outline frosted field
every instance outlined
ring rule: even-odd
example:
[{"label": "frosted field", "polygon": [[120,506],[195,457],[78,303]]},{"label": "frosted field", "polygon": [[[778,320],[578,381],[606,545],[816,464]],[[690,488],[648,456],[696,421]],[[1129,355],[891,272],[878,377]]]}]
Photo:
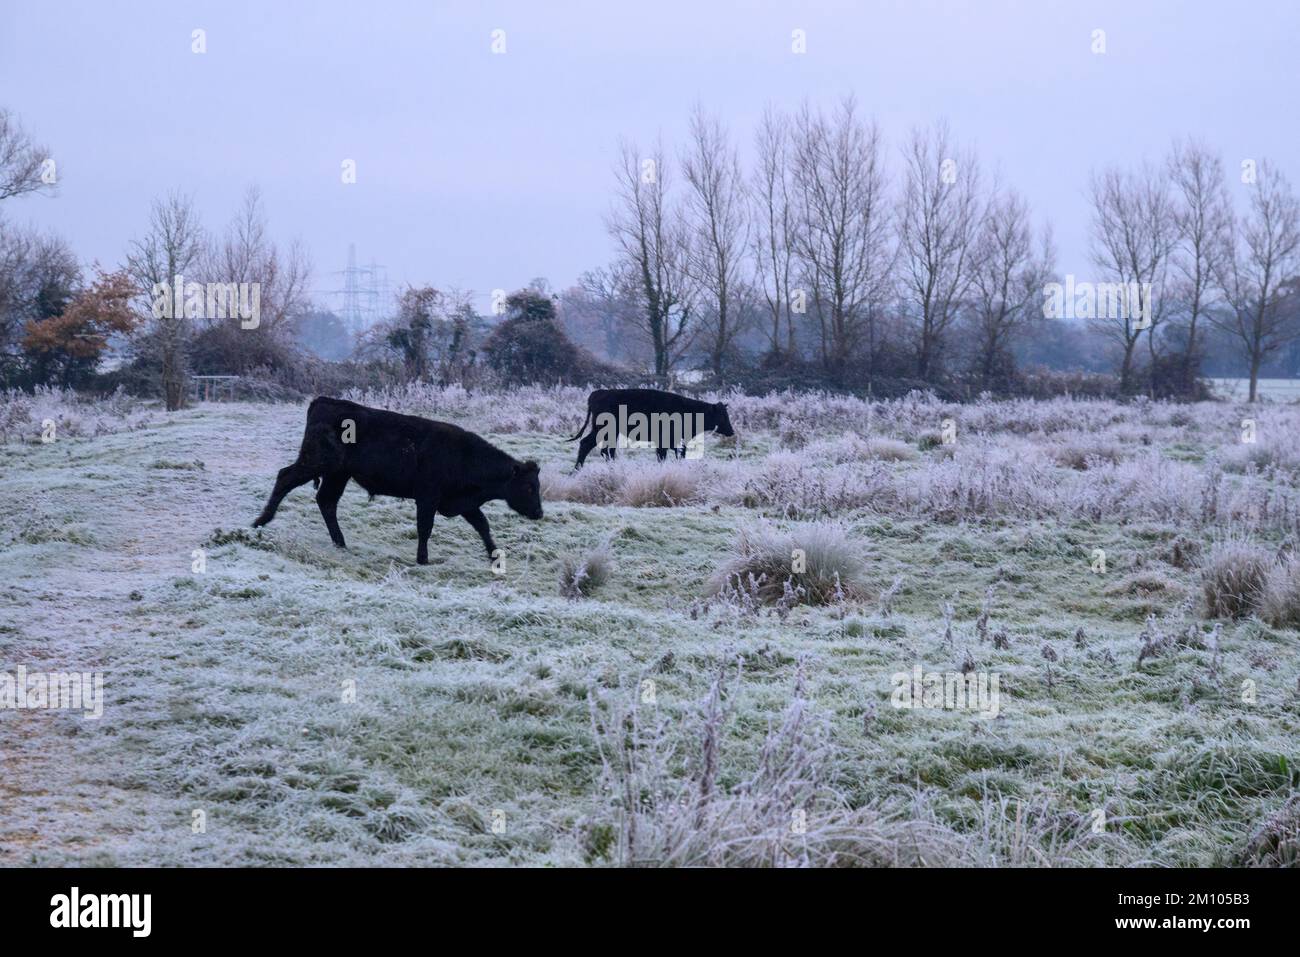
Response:
[{"label": "frosted field", "polygon": [[[1272,378],[1261,378],[1257,384],[1259,395],[1263,400],[1276,402],[1294,402],[1300,399],[1300,379]],[[1249,380],[1242,378],[1217,378],[1209,380],[1212,391],[1217,397],[1239,401],[1247,399],[1249,392]]]},{"label": "frosted field", "polygon": [[[54,394],[0,401],[0,669],[103,671],[106,713],[96,722],[73,712],[0,710],[0,864],[549,864],[1186,865],[1295,863],[1300,836],[1298,633],[1272,612],[1211,618],[1202,582],[1216,543],[1276,560],[1300,533],[1300,407],[1048,401],[950,406],[920,399],[885,404],[803,395],[728,399],[740,442],[708,441],[703,460],[660,465],[644,450],[569,476],[585,392],[535,389],[497,397],[418,389],[359,399],[457,422],[542,465],[546,519],[532,524],[495,502],[485,508],[507,564],[497,577],[464,521],[436,521],[427,567],[415,566],[414,503],[375,499],[349,485],[338,512],[350,550],[332,547],[308,485],[290,494],[266,530],[247,528],[301,438],[304,405],[207,405],[171,416],[126,400],[88,405]],[[922,670],[999,675],[1000,713],[892,707],[893,674]],[[791,544],[806,551],[810,569],[785,589],[781,565]],[[605,545],[606,556],[577,587],[560,582]],[[57,421],[57,441],[37,442],[45,418]],[[1256,418],[1256,442],[1241,442],[1245,416]],[[204,549],[207,570],[192,572],[193,550]],[[944,419],[954,419],[956,443],[943,443]]]}]

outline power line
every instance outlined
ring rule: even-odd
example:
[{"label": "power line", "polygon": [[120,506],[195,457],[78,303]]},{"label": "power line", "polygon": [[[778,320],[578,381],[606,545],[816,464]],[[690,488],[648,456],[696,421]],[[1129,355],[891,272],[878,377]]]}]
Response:
[{"label": "power line", "polygon": [[327,291],[327,295],[340,297],[340,315],[348,332],[354,336],[358,335],[388,317],[387,312],[391,298],[391,290],[385,266],[378,264],[372,259],[368,265],[357,266],[355,244],[349,244],[347,269],[331,273],[343,276],[343,288]]}]

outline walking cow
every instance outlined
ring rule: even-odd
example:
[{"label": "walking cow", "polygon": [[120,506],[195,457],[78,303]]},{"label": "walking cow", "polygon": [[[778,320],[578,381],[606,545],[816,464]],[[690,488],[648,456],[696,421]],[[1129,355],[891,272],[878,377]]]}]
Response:
[{"label": "walking cow", "polygon": [[691,439],[708,431],[729,437],[734,435],[726,404],[707,402],[669,392],[650,389],[602,389],[591,392],[588,401],[587,416],[579,430],[569,441],[577,440],[591,423],[592,429],[579,443],[575,469],[581,468],[586,458],[599,442],[603,444],[602,456],[614,460],[618,436],[635,441],[645,441],[654,445],[660,462],[665,459],[670,447],[678,458],[685,457],[686,447]]},{"label": "walking cow", "polygon": [[477,531],[491,559],[496,548],[482,504],[502,498],[512,510],[534,521],[543,517],[538,463],[518,461],[475,434],[451,424],[368,407],[340,399],[318,397],[309,405],[305,432],[297,460],[279,472],[274,489],[253,527],[269,524],[285,494],[309,481],[320,484],[316,500],[334,545],[347,547],[336,517],[337,505],[350,478],[369,493],[416,500],[418,540],[417,563],[428,563],[427,543],[436,513],[446,517],[461,516]]}]

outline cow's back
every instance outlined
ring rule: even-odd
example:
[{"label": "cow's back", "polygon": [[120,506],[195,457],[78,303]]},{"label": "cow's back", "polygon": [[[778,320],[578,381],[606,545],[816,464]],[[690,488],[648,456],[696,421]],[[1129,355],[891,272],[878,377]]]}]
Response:
[{"label": "cow's back", "polygon": [[686,396],[661,390],[642,389],[613,389],[593,391],[589,400],[591,408],[597,413],[608,412],[616,415],[620,406],[625,407],[628,414],[639,413],[647,415],[655,413],[697,413],[708,407],[708,403]]},{"label": "cow's back", "polygon": [[363,422],[378,435],[394,436],[403,434],[418,435],[430,432],[429,426],[441,426],[462,431],[450,424],[366,406],[352,401],[327,397],[318,397],[310,403],[307,416],[307,425],[320,424],[341,428],[345,421],[351,420],[359,429]]},{"label": "cow's back", "polygon": [[435,485],[445,491],[473,488],[508,474],[515,460],[480,436],[451,423],[377,409],[346,400],[320,396],[309,405],[304,443],[325,440],[336,449],[341,445],[341,468],[371,494],[416,498]]},{"label": "cow's back", "polygon": [[453,425],[367,406],[345,400],[323,397],[313,401],[309,407],[304,442],[327,442],[332,452],[341,457],[339,470],[345,472],[370,494],[416,498],[432,485],[443,471],[454,469],[461,456],[460,437],[468,433]]}]

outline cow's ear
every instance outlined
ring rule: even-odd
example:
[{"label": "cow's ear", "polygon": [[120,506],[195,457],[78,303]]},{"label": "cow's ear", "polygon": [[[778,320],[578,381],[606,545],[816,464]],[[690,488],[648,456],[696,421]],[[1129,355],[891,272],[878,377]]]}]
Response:
[{"label": "cow's ear", "polygon": [[534,460],[529,460],[523,464],[523,471],[526,473],[537,474],[540,470],[539,464]]}]

